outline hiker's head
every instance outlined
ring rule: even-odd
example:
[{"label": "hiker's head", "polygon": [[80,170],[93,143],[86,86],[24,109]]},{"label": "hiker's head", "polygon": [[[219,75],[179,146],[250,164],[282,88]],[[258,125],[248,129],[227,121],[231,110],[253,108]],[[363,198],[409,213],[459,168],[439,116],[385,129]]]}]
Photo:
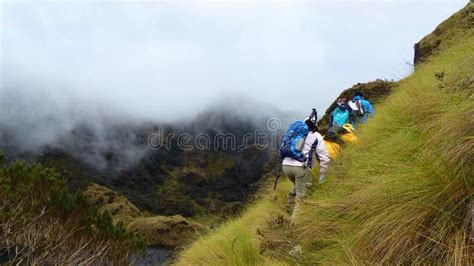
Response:
[{"label": "hiker's head", "polygon": [[359,91],[357,91],[354,96],[354,97],[359,96],[360,97],[364,97],[364,96],[363,92]]},{"label": "hiker's head", "polygon": [[306,120],[309,120],[315,124],[316,124],[317,120],[317,114],[316,109],[313,109],[310,115]]},{"label": "hiker's head", "polygon": [[335,132],[331,131],[327,131],[323,138],[323,139],[331,142],[339,143],[341,141],[340,139]]},{"label": "hiker's head", "polygon": [[304,120],[306,121],[305,122],[311,132],[317,132],[318,130],[318,128],[315,120],[308,118]]},{"label": "hiker's head", "polygon": [[336,100],[336,104],[339,106],[345,105],[347,102],[348,101],[344,98],[339,98]]}]

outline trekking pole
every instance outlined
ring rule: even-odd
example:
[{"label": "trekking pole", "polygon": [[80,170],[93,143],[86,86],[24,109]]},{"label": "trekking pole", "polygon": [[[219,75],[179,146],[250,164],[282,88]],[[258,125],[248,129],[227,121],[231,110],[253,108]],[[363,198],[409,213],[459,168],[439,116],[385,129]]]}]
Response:
[{"label": "trekking pole", "polygon": [[312,112],[310,114],[309,119],[312,119],[314,117],[316,121],[317,117],[317,112],[315,108],[312,108]]},{"label": "trekking pole", "polygon": [[276,190],[277,184],[279,179],[281,175],[282,174],[277,174],[277,175],[274,182],[274,190]]},{"label": "trekking pole", "polygon": [[274,183],[274,191],[276,190],[277,184],[281,176],[281,170],[282,172],[280,160],[277,160],[277,163],[275,169],[276,173],[276,177]]}]

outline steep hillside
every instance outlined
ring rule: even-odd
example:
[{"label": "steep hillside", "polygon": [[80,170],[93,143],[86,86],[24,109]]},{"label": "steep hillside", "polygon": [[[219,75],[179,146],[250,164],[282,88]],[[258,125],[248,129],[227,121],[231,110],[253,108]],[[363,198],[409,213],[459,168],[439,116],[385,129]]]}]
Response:
[{"label": "steep hillside", "polygon": [[[176,264],[181,265],[276,265],[280,264],[281,255],[279,256],[283,248],[291,248],[295,243],[286,236],[289,222],[284,204],[286,201],[286,196],[291,187],[290,181],[285,180],[278,185],[276,191],[273,191],[273,180],[268,179],[259,191],[260,198],[248,206],[246,210],[238,217],[229,220],[200,238],[189,246],[184,248],[184,250],[177,259]],[[280,230],[282,234],[271,234],[270,232],[276,230]]]},{"label": "steep hillside", "polygon": [[[474,121],[474,107],[472,97],[474,90],[474,39],[470,29],[458,44],[440,51],[427,62],[419,65],[415,74],[401,82],[392,96],[379,107],[377,117],[359,132],[360,144],[349,147],[333,165],[328,184],[313,194],[311,200],[318,202],[316,208],[308,206],[304,208],[298,221],[298,239],[306,252],[305,259],[329,264],[338,263],[427,263],[472,264],[473,259],[471,222],[473,185]],[[443,71],[444,78],[439,79],[438,71]]]},{"label": "steep hillside", "polygon": [[[377,115],[357,132],[360,141],[345,148],[340,156],[331,166],[327,182],[314,188],[312,193],[293,216],[293,226],[279,226],[272,217],[279,212],[279,205],[268,205],[273,197],[282,203],[284,199],[284,191],[274,194],[266,190],[266,196],[248,209],[239,219],[232,221],[199,240],[183,251],[178,260],[179,265],[205,265],[280,264],[337,265],[360,264],[444,264],[473,265],[474,259],[472,221],[474,182],[474,29],[472,22],[474,4],[470,4],[442,24],[443,34],[439,34],[440,43],[435,52],[422,56],[423,60],[418,60],[415,73],[395,85],[390,96],[376,107]],[[458,20],[461,18],[471,24],[459,28]],[[280,244],[273,240],[268,246],[268,239],[276,237]]]},{"label": "steep hillside", "polygon": [[[425,61],[431,56],[435,55],[445,48],[455,44],[459,39],[462,36],[471,30],[474,25],[474,15],[471,7],[467,7],[451,16],[451,17],[442,23],[431,33],[415,44],[414,64],[416,65]],[[471,6],[474,1],[470,0]]]}]

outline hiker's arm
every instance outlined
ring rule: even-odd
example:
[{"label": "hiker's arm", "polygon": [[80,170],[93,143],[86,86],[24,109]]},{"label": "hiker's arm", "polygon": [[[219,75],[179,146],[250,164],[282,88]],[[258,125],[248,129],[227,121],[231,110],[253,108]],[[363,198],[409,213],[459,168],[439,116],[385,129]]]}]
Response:
[{"label": "hiker's arm", "polygon": [[333,112],[331,112],[329,116],[329,120],[328,127],[331,127],[333,123]]},{"label": "hiker's arm", "polygon": [[316,150],[317,155],[319,160],[320,166],[320,179],[325,177],[328,169],[329,167],[330,157],[325,145],[325,144],[322,138],[321,138],[317,145]]},{"label": "hiker's arm", "polygon": [[374,110],[372,104],[367,100],[364,101],[365,105],[364,108],[366,109],[364,110],[367,114],[372,115],[374,115]]},{"label": "hiker's arm", "polygon": [[353,125],[354,125],[357,120],[357,116],[356,112],[351,109],[349,109],[349,123]]}]

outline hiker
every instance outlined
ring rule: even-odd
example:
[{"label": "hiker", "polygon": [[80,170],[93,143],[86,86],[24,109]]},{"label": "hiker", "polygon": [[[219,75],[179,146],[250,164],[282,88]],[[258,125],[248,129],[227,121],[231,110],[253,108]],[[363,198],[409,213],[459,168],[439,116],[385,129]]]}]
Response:
[{"label": "hiker", "polygon": [[354,133],[354,127],[349,123],[342,126],[341,134],[337,134],[333,132],[328,131],[323,138],[325,143],[325,145],[331,160],[335,160],[339,155],[343,146],[347,143],[354,143],[358,141],[357,137]]},{"label": "hiker", "polygon": [[[307,188],[312,187],[312,172],[309,170],[313,168],[316,159],[318,160],[320,165],[319,178],[320,183],[324,182],[330,159],[327,150],[326,150],[322,136],[318,133],[318,129],[316,125],[316,117],[310,117],[303,122],[299,121],[291,125],[284,139],[282,146],[283,148],[285,145],[285,138],[288,137],[286,142],[292,142],[288,140],[298,131],[291,131],[295,124],[299,123],[299,125],[307,129],[303,142],[300,148],[301,152],[297,152],[298,146],[295,150],[297,154],[295,155],[289,153],[285,154],[280,148],[280,156],[284,158],[282,164],[283,174],[293,182],[293,187],[288,196],[288,202],[290,205],[294,204],[295,199],[301,199],[305,197]],[[299,134],[305,134],[303,132]]]},{"label": "hiker", "polygon": [[341,147],[344,145],[344,141],[335,133],[331,131],[328,131],[324,136],[323,138],[325,143],[325,146],[327,150],[331,160],[335,160],[339,155],[341,151]]},{"label": "hiker", "polygon": [[329,118],[329,126],[328,131],[331,131],[335,133],[339,133],[342,129],[342,126],[347,123],[354,121],[354,114],[352,110],[349,106],[346,99],[344,98],[338,98],[336,101],[336,106]]},{"label": "hiker", "polygon": [[352,111],[358,116],[358,122],[362,124],[364,124],[367,120],[369,116],[374,116],[374,110],[371,104],[368,100],[364,98],[364,94],[360,91],[358,91],[355,95],[350,103]]}]

